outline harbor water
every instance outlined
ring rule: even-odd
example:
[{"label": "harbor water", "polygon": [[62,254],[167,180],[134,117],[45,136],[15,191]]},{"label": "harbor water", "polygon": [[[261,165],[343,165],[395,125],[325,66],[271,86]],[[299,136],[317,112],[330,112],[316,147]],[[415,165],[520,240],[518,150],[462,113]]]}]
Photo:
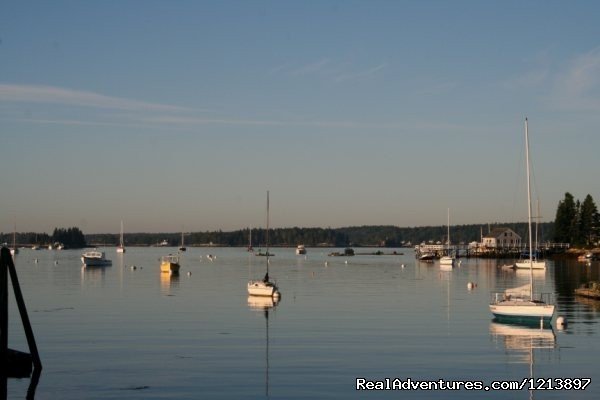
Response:
[{"label": "harbor water", "polygon": [[[328,257],[327,253],[344,249],[307,248],[307,255],[296,256],[293,248],[274,248],[268,272],[283,293],[279,302],[247,297],[246,282],[264,276],[267,260],[239,248],[190,248],[182,255],[180,275],[160,274],[159,258],[178,249],[161,247],[131,248],[119,255],[113,247],[104,249],[113,266],[96,268],[81,267],[81,250],[21,250],[14,260],[44,368],[35,391],[35,399],[306,399],[389,398],[440,399],[456,397],[478,399],[597,399],[600,382],[598,359],[600,343],[600,302],[576,298],[572,291],[586,280],[599,280],[600,261],[589,265],[568,261],[549,261],[547,270],[533,274],[536,291],[552,293],[557,303],[556,315],[565,317],[568,325],[544,330],[495,323],[489,310],[490,293],[529,282],[529,272],[500,269],[505,260],[462,259],[451,271],[442,271],[438,263],[419,263],[410,249],[385,249],[386,254]],[[413,389],[357,390],[357,379],[376,382],[424,381],[465,382],[522,381],[529,378],[536,383],[551,379],[543,390],[469,390],[464,387],[456,391]],[[12,294],[9,309],[9,348],[27,351],[27,343]],[[31,379],[8,379],[8,399],[26,398]],[[591,379],[584,390],[550,390],[558,378]]]}]

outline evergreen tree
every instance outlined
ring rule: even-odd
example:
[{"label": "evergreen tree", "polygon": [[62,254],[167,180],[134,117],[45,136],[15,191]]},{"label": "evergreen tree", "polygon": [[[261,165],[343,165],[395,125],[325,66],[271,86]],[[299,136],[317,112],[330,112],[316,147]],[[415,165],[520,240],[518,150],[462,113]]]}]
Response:
[{"label": "evergreen tree", "polygon": [[598,226],[598,210],[591,195],[588,194],[581,205],[578,220],[578,243],[582,244],[589,245],[594,241],[596,230]]},{"label": "evergreen tree", "polygon": [[576,225],[577,213],[574,198],[569,192],[565,192],[565,199],[559,202],[556,214],[554,228],[554,241],[562,243],[571,243],[574,238],[574,229]]}]

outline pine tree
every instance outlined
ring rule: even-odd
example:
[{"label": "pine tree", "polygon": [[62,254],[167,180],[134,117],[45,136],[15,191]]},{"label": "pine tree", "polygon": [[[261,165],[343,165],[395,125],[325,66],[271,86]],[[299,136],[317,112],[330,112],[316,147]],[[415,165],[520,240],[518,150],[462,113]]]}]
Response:
[{"label": "pine tree", "polygon": [[565,192],[565,199],[559,202],[555,218],[554,233],[554,238],[555,242],[566,243],[571,243],[575,238],[575,229],[577,218],[577,212],[574,197],[569,192]]},{"label": "pine tree", "polygon": [[579,241],[581,244],[590,245],[595,239],[596,230],[598,227],[598,210],[591,195],[588,194],[581,205],[579,215],[578,227]]}]

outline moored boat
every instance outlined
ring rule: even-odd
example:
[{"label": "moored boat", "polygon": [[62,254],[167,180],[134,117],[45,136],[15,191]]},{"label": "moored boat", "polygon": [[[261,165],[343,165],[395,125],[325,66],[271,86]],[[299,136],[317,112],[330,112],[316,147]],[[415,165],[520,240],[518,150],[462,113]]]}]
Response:
[{"label": "moored boat", "polygon": [[179,273],[180,268],[179,259],[179,255],[173,255],[169,254],[169,255],[161,257],[161,263],[160,267],[161,269],[161,273],[168,273],[175,274]]},{"label": "moored boat", "polygon": [[111,266],[113,262],[109,259],[105,258],[105,253],[97,250],[88,251],[83,253],[81,259],[84,266],[88,267],[92,267]]},{"label": "moored boat", "polygon": [[[528,324],[533,323],[542,325],[551,321],[554,313],[555,306],[546,301],[543,294],[536,298],[534,295],[533,272],[534,267],[533,252],[530,251],[528,264],[530,273],[529,276],[530,280],[528,284],[517,288],[509,289],[501,293],[495,293],[493,298],[489,306],[490,310],[496,319],[500,321],[508,321]],[[529,229],[529,249],[533,249],[532,230],[530,172],[529,157],[529,144],[527,119],[525,119],[525,141],[527,184],[528,223]]]},{"label": "moored boat", "polygon": [[120,239],[119,244],[116,249],[116,252],[119,253],[125,253],[124,241],[123,232],[123,221],[121,221],[120,235]]},{"label": "moored boat", "polygon": [[[250,280],[247,284],[247,291],[250,296],[259,296],[280,297],[280,293],[278,288],[274,282],[271,282],[269,275],[269,264],[270,262],[269,257],[271,256],[269,252],[269,191],[267,191],[267,201],[266,244],[267,244],[266,253],[266,274],[262,280]],[[263,255],[259,253],[258,255]]]},{"label": "moored boat", "polygon": [[304,245],[301,244],[297,246],[296,251],[296,255],[305,255],[307,253],[306,249]]}]

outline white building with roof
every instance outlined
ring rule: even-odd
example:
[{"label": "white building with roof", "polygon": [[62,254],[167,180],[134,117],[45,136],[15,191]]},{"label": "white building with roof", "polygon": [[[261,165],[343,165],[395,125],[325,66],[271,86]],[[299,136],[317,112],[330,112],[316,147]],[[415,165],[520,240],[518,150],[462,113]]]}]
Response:
[{"label": "white building with roof", "polygon": [[500,249],[521,248],[521,237],[515,232],[512,229],[504,227],[500,227],[492,229],[487,235],[482,237],[482,247],[490,249]]}]

